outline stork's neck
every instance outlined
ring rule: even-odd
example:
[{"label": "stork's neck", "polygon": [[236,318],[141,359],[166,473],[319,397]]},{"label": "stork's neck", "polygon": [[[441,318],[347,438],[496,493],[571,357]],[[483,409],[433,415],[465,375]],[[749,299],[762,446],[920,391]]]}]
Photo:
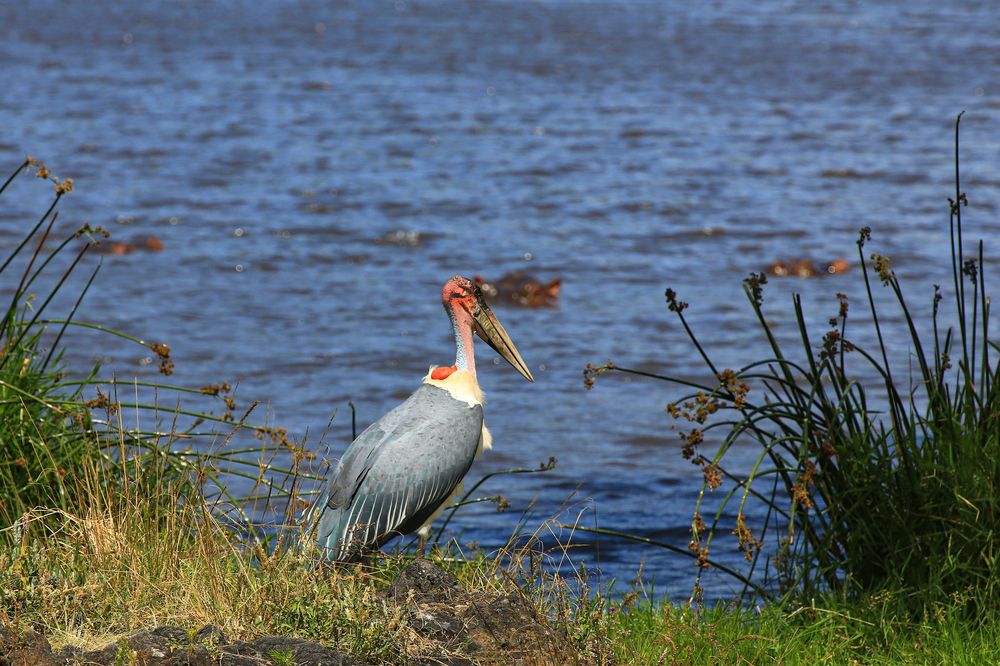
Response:
[{"label": "stork's neck", "polygon": [[456,350],[456,357],[455,366],[460,370],[466,370],[474,376],[476,375],[471,320],[471,316],[464,308],[448,307],[447,309],[452,325],[455,338]]}]

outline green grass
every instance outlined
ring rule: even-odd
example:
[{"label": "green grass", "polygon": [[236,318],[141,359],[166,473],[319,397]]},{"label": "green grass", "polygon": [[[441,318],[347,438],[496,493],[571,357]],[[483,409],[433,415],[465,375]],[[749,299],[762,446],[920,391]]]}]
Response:
[{"label": "green grass", "polygon": [[978,664],[997,663],[1000,658],[1000,622],[995,617],[974,628],[953,609],[942,608],[943,616],[920,622],[898,620],[881,602],[872,600],[844,605],[826,599],[822,605],[789,612],[779,606],[769,606],[757,611],[721,607],[703,610],[698,616],[689,608],[659,607],[619,614],[612,622],[608,636],[615,646],[614,655],[619,663],[650,664],[852,664]]},{"label": "green grass", "polygon": [[[87,476],[79,494],[87,500],[77,513],[56,512],[44,520],[24,522],[18,541],[0,543],[0,626],[30,627],[47,635],[55,645],[71,644],[87,648],[99,648],[141,628],[170,623],[193,630],[211,622],[232,638],[250,640],[270,633],[310,639],[376,663],[398,663],[399,655],[426,655],[427,647],[408,625],[405,612],[379,595],[411,558],[392,554],[370,565],[327,569],[315,566],[315,552],[297,547],[255,548],[209,511],[210,503],[199,502],[184,483],[149,481],[116,491],[98,476]],[[835,664],[996,663],[1000,655],[1000,619],[992,614],[971,622],[961,604],[940,604],[919,616],[908,611],[906,600],[890,594],[848,599],[828,597],[795,609],[777,604],[761,608],[674,606],[651,600],[640,590],[622,597],[603,595],[545,573],[539,565],[545,556],[527,545],[468,560],[454,559],[455,553],[435,552],[433,559],[454,572],[466,589],[487,594],[527,593],[551,623],[565,630],[582,663],[689,664],[746,663]]]},{"label": "green grass", "polygon": [[[0,316],[0,470],[0,525],[10,525],[29,508],[36,505],[65,506],[69,495],[64,479],[74,477],[95,450],[85,444],[90,418],[77,387],[62,386],[61,355],[54,350],[66,329],[62,327],[56,335],[52,353],[44,350],[42,336],[45,328],[37,323],[82,255],[78,254],[69,269],[49,283],[40,296],[33,291],[49,277],[53,260],[64,251],[76,235],[66,239],[47,253],[43,249],[58,215],[55,209],[66,190],[64,185],[57,182],[55,195],[47,209],[24,239],[0,265],[0,279],[10,286],[2,293],[7,305]],[[33,165],[27,159],[0,188],[0,194],[7,190],[18,174]],[[47,170],[38,164],[40,177],[47,176]],[[89,280],[80,295],[81,300],[89,287]]]}]

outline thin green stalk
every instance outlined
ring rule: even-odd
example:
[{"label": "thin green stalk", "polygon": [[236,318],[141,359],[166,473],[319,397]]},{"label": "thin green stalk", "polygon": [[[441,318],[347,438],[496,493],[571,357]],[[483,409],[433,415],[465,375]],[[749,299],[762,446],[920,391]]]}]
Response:
[{"label": "thin green stalk", "polygon": [[449,507],[448,514],[441,526],[437,531],[435,537],[431,543],[436,545],[445,531],[448,525],[454,516],[458,506],[467,501],[474,492],[484,483],[493,477],[507,475],[543,473],[549,471],[555,467],[555,462],[553,458],[547,463],[542,464],[536,468],[513,468],[489,473],[480,478],[477,482],[470,487],[455,504]]},{"label": "thin green stalk", "polygon": [[[559,527],[578,531],[616,537],[622,539],[651,545],[680,554],[692,559],[696,559],[696,555],[685,549],[677,547],[671,544],[640,536],[608,529],[589,527],[577,524],[567,524],[559,523]],[[769,599],[770,595],[761,587],[738,572],[716,561],[708,560],[711,566],[752,588],[761,598]]]},{"label": "thin green stalk", "polygon": [[0,266],[0,274],[2,274],[8,266],[27,244],[38,230],[45,222],[53,211],[61,198],[62,194],[60,191],[55,197],[50,206],[36,224],[15,248],[14,250]]},{"label": "thin green stalk", "polygon": [[25,160],[6,180],[0,188],[0,195],[4,192],[13,180],[24,170],[30,165],[30,160]]}]

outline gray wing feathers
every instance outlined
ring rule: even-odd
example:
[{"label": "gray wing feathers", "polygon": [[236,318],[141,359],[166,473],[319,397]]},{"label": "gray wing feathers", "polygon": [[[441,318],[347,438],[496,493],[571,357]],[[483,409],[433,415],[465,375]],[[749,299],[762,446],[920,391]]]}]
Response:
[{"label": "gray wing feathers", "polygon": [[443,389],[425,383],[409,398],[363,432],[347,449],[326,489],[316,506],[320,513],[317,531],[318,543],[332,559],[347,559],[366,546],[379,546],[392,537],[414,531],[445,501],[465,475],[473,462],[482,427],[482,408],[455,400]]}]

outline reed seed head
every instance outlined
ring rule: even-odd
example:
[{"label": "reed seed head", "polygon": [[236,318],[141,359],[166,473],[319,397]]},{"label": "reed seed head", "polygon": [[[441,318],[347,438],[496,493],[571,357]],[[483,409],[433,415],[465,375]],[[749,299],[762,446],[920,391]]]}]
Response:
[{"label": "reed seed head", "polygon": [[668,309],[673,312],[680,314],[688,307],[688,303],[678,300],[676,292],[673,289],[669,288],[665,292],[665,298],[668,305]]},{"label": "reed seed head", "polygon": [[871,241],[871,227],[866,226],[859,229],[859,237],[857,243],[860,248],[864,246],[866,242]]},{"label": "reed seed head", "polygon": [[743,281],[745,286],[749,291],[753,302],[758,308],[762,302],[762,286],[767,283],[767,276],[763,273],[755,273],[751,272],[749,276]]},{"label": "reed seed head", "polygon": [[894,278],[894,273],[891,268],[890,259],[886,256],[878,253],[874,253],[870,256],[874,264],[874,270],[878,275],[884,286],[888,285]]}]

